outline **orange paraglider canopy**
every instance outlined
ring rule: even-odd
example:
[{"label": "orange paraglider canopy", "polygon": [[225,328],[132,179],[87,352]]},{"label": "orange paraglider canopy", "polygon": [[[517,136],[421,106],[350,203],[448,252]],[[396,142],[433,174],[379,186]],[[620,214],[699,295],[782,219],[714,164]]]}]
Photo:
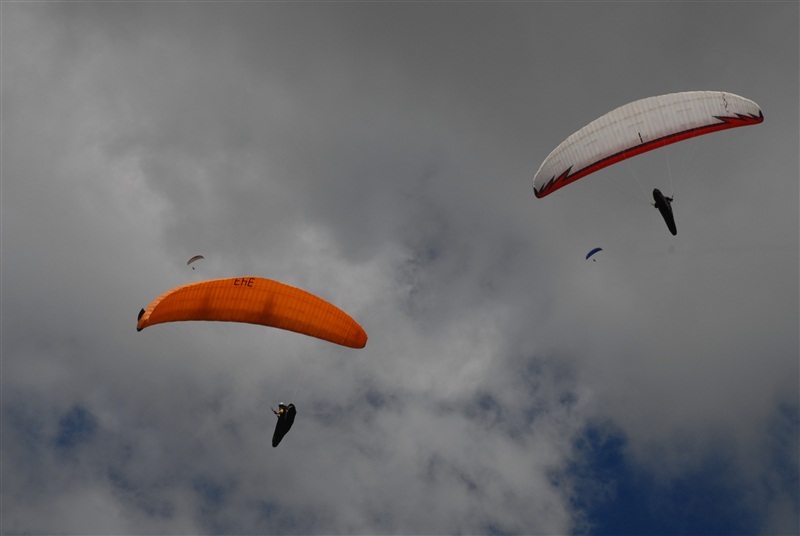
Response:
[{"label": "orange paraglider canopy", "polygon": [[216,321],[249,323],[289,330],[352,348],[362,348],[366,345],[367,335],[363,328],[345,312],[326,301],[303,290],[275,281],[259,277],[249,276],[195,282],[175,288],[163,294],[140,312],[136,331],[161,323],[183,321]]}]

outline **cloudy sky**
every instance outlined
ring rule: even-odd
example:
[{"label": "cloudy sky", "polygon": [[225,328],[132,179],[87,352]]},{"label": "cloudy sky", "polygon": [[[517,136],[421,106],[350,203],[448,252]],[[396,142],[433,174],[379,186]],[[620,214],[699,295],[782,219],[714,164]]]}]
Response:
[{"label": "cloudy sky", "polygon": [[[296,2],[2,2],[2,532],[6,534],[726,534],[797,534],[798,522],[799,135],[800,7],[797,2]],[[533,196],[532,177],[550,151],[576,129],[617,106],[648,96],[699,89],[729,91],[759,103],[765,123],[703,137],[614,166],[541,200]],[[167,289],[191,280],[254,274],[308,289],[348,311],[370,334],[366,349],[353,350],[281,330],[228,324],[169,324],[135,332],[137,311]],[[275,419],[268,409],[281,401],[297,404],[298,421],[277,449],[269,446]],[[642,194],[656,187],[673,194],[678,233],[674,238]],[[596,245],[604,249],[594,263],[583,258]],[[192,270],[185,263],[195,253],[207,257]]]}]

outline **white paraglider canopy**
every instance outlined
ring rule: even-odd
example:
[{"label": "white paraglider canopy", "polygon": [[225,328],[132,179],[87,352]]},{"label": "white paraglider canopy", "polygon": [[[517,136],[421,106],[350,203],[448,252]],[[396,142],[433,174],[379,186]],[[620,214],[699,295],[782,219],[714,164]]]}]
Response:
[{"label": "white paraglider canopy", "polygon": [[712,91],[693,91],[651,97],[626,104],[596,119],[570,136],[555,148],[542,163],[533,180],[533,186],[536,197],[541,198],[575,181],[613,164],[643,153],[694,137],[722,130],[761,123],[764,119],[761,109],[755,102],[731,93]]}]

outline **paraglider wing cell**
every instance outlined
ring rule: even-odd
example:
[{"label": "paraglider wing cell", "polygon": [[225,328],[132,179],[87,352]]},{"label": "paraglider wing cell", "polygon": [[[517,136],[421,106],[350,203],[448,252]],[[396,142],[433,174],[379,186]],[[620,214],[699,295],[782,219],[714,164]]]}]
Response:
[{"label": "paraglider wing cell", "polygon": [[249,276],[195,282],[172,289],[155,299],[140,315],[137,325],[137,331],[159,323],[182,321],[212,321],[249,323],[289,330],[352,348],[362,348],[366,345],[367,335],[363,328],[345,312],[328,302],[306,291],[275,281],[259,277]]},{"label": "paraglider wing cell", "polygon": [[647,98],[624,105],[604,115],[577,131],[556,147],[542,163],[533,180],[534,192],[537,198],[544,197],[561,188],[606,167],[637,155],[694,137],[727,129],[761,123],[764,119],[761,109],[755,102],[731,93],[712,91],[692,91]]}]

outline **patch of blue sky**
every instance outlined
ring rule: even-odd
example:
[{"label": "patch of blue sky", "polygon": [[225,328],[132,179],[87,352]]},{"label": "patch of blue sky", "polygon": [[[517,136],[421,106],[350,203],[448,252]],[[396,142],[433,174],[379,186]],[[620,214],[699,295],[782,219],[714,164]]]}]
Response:
[{"label": "patch of blue sky", "polygon": [[593,535],[630,534],[646,535],[687,534],[703,535],[728,534],[757,534],[763,521],[756,508],[748,504],[748,489],[737,477],[731,460],[723,454],[711,456],[695,470],[688,471],[666,482],[634,463],[626,451],[626,438],[618,431],[602,427],[589,427],[574,446],[580,455],[581,462],[573,464],[567,472],[576,481],[572,506],[584,514],[588,533]]},{"label": "patch of blue sky", "polygon": [[98,422],[94,415],[88,410],[82,406],[76,405],[62,415],[63,416],[59,419],[57,432],[54,440],[54,444],[57,449],[69,449],[83,443],[89,442],[96,436],[98,429]]}]

